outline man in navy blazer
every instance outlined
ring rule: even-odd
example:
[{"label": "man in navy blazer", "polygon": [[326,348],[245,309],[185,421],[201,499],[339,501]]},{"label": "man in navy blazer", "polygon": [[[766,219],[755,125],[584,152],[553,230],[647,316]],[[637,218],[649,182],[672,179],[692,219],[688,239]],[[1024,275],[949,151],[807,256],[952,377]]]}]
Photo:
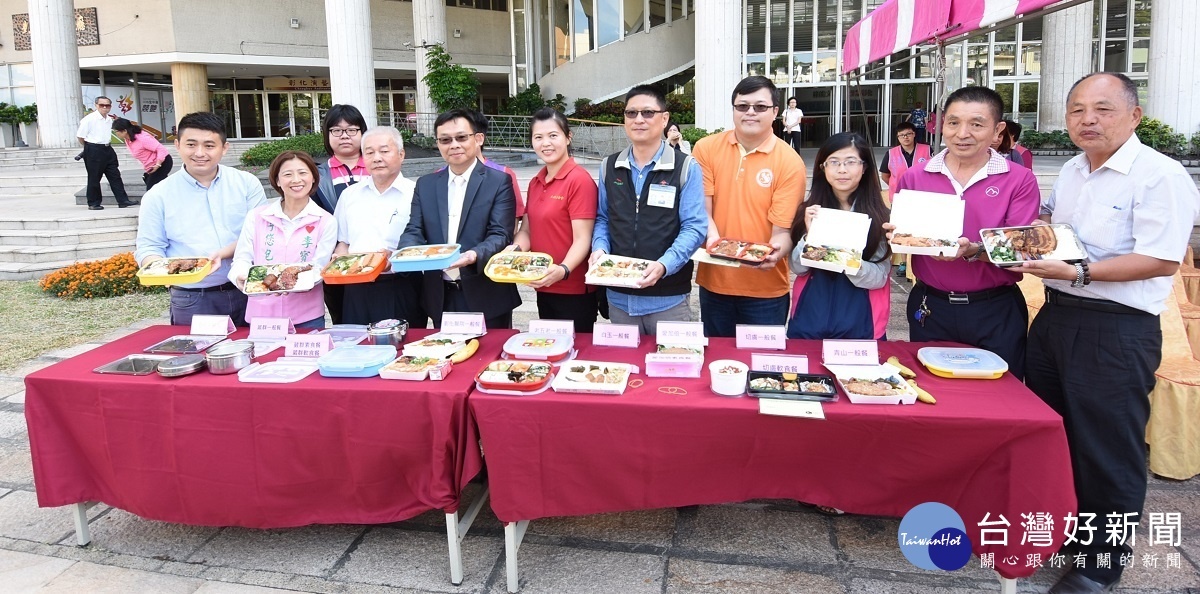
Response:
[{"label": "man in navy blazer", "polygon": [[484,275],[483,271],[489,259],[512,242],[515,223],[515,201],[511,181],[508,176],[479,162],[481,135],[475,128],[470,113],[464,110],[452,110],[439,115],[434,124],[438,147],[449,167],[417,179],[409,221],[399,241],[399,247],[428,244],[457,243],[462,246],[461,257],[446,270],[424,272],[422,303],[437,327],[441,326],[442,312],[483,312],[488,328],[512,328],[512,310],[522,302],[515,285],[496,283]]}]

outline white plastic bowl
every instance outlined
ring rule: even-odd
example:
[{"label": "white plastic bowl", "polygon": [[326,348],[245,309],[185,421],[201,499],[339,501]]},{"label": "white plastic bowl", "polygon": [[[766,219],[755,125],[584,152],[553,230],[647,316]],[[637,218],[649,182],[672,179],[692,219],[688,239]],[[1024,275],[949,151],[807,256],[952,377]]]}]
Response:
[{"label": "white plastic bowl", "polygon": [[[723,396],[739,397],[744,395],[746,389],[749,367],[741,361],[723,359],[712,361],[709,365],[712,391]],[[720,373],[719,369],[734,368],[739,370],[735,373]]]}]

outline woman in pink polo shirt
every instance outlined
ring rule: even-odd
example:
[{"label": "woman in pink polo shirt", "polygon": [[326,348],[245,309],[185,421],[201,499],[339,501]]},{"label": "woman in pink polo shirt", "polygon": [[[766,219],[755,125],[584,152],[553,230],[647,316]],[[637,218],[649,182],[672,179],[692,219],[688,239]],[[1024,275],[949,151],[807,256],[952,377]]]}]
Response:
[{"label": "woman in pink polo shirt", "polygon": [[[246,217],[234,254],[229,279],[240,287],[244,286],[250,269],[254,265],[270,264],[309,265],[319,272],[330,260],[337,239],[337,224],[335,218],[311,200],[318,182],[317,165],[307,153],[300,151],[285,151],[274,160],[269,169],[270,183],[283,199],[252,210]],[[259,317],[287,317],[298,328],[323,328],[325,317],[323,285],[319,283],[310,291],[250,295],[246,309],[246,321]]]},{"label": "woman in pink polo shirt", "polygon": [[598,188],[590,174],[570,157],[569,151],[572,138],[568,122],[562,114],[550,108],[541,108],[532,115],[531,144],[536,154],[545,162],[545,166],[528,184],[526,211],[521,226],[510,249],[534,251],[548,253],[557,264],[546,277],[530,284],[537,292],[539,317],[543,319],[573,319],[576,333],[592,333],[597,314],[597,295],[594,288],[583,283],[598,204]]},{"label": "woman in pink polo shirt", "polygon": [[143,178],[147,191],[156,184],[166,178],[172,170],[173,164],[172,158],[166,148],[152,135],[143,131],[141,127],[123,118],[117,118],[112,125],[113,132],[124,141],[129,151],[142,165],[144,169]]}]

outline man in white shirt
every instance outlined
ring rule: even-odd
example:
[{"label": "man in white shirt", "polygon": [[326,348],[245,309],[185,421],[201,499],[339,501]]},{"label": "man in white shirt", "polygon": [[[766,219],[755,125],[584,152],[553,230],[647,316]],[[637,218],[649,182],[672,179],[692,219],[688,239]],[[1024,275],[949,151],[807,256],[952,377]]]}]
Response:
[{"label": "man in white shirt", "polygon": [[[370,180],[349,186],[342,193],[334,210],[338,225],[338,242],[334,252],[335,257],[347,253],[382,252],[389,256],[396,248],[409,219],[415,183],[402,175],[401,168],[404,158],[403,138],[395,127],[380,126],[369,130],[362,137],[362,157],[371,176]],[[350,324],[368,324],[387,319],[403,319],[413,328],[426,328],[427,317],[420,302],[421,273],[392,273],[386,270],[372,283],[346,285],[343,303],[342,322]]]},{"label": "man in white shirt", "polygon": [[1182,261],[1200,205],[1200,193],[1180,163],[1142,145],[1134,133],[1142,116],[1135,84],[1123,74],[1097,73],[1083,77],[1069,92],[1066,107],[1068,131],[1073,142],[1085,152],[1065,163],[1049,197],[1042,202],[1040,222],[1070,224],[1085,247],[1087,260],[1076,265],[1057,260],[1031,260],[1016,269],[1045,279],[1047,301],[1029,329],[1026,384],[1063,418],[1072,459],[1080,526],[1093,525],[1096,532],[1077,531],[1080,542],[1067,544],[1075,553],[1074,567],[1049,592],[1056,594],[1111,591],[1122,575],[1121,555],[1133,553],[1130,540],[1114,545],[1101,533],[1111,514],[1120,514],[1122,522],[1139,523],[1147,487],[1145,438],[1150,406],[1148,396],[1155,384],[1155,373],[1161,361],[1162,334],[1159,317],[1172,290],[1172,276]]},{"label": "man in white shirt", "polygon": [[103,210],[100,180],[102,176],[106,177],[120,208],[125,208],[139,204],[128,199],[119,170],[119,163],[115,150],[111,147],[112,123],[115,117],[109,114],[113,103],[108,97],[98,96],[95,102],[95,110],[82,118],[77,131],[77,138],[84,148],[82,155],[87,172],[87,200],[89,210]]}]

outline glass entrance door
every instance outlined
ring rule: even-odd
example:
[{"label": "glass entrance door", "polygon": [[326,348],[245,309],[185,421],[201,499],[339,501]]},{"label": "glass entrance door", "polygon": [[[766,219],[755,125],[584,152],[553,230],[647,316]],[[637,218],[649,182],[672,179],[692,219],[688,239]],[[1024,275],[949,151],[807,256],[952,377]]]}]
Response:
[{"label": "glass entrance door", "polygon": [[239,125],[239,138],[262,138],[267,136],[264,123],[265,117],[263,109],[263,97],[261,93],[236,93],[237,117]]},{"label": "glass entrance door", "polygon": [[794,89],[792,95],[797,96],[797,107],[803,111],[801,130],[802,134],[802,147],[813,147],[818,146],[830,137],[833,129],[831,120],[832,114],[832,87],[801,87]]},{"label": "glass entrance door", "polygon": [[291,96],[294,127],[296,134],[308,134],[320,131],[319,127],[315,119],[314,111],[314,99],[312,93],[292,93]]},{"label": "glass entrance door", "polygon": [[289,93],[276,93],[272,92],[266,94],[267,100],[267,111],[269,122],[270,137],[282,137],[291,136],[293,132]]}]

